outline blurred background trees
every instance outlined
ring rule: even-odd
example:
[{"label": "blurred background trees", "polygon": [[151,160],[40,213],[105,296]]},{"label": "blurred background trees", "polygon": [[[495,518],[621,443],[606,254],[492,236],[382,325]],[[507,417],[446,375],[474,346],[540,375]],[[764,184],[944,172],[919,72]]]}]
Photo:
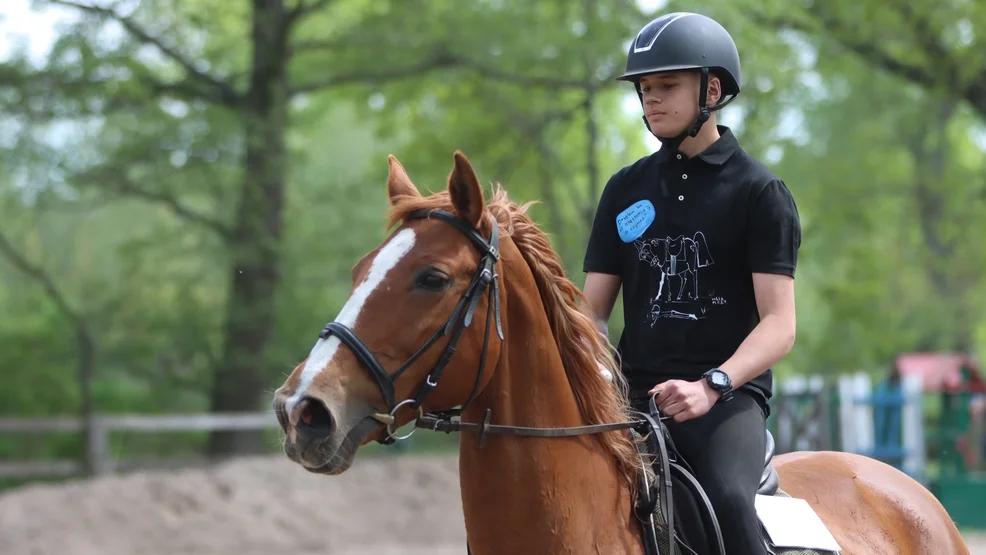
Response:
[{"label": "blurred background trees", "polygon": [[[386,154],[395,153],[422,190],[440,190],[456,147],[467,153],[486,183],[499,181],[517,201],[539,200],[531,212],[549,234],[578,284],[585,241],[600,191],[612,172],[657,148],[645,134],[633,88],[616,82],[630,38],[659,10],[699,10],[722,21],[736,38],[743,59],[744,93],[721,116],[749,151],[774,168],[796,195],[805,230],[797,286],[800,335],[779,373],[831,373],[885,368],[896,353],[917,350],[981,351],[986,342],[986,252],[975,237],[986,237],[986,50],[983,46],[986,6],[968,1],[892,3],[875,0],[651,2],[584,0],[255,0],[235,3],[200,0],[123,1],[15,0],[0,11],[0,413],[20,416],[112,412],[252,411],[266,409],[271,391],[309,350],[321,326],[338,312],[351,287],[350,267],[384,238]],[[259,433],[225,432],[202,438],[193,448],[216,454],[257,452],[271,446]],[[82,447],[71,439],[34,448],[71,451]],[[33,447],[0,441],[0,455]],[[619,308],[611,326],[614,342],[623,326]]]}]

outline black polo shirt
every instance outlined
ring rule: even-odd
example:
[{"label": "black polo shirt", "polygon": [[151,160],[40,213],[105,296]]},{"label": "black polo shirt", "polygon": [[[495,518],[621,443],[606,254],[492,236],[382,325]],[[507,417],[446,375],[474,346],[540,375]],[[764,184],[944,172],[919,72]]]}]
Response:
[{"label": "black polo shirt", "polygon": [[[619,275],[622,279],[625,326],[617,348],[633,394],[642,395],[657,383],[669,379],[698,379],[704,372],[727,361],[759,321],[752,281],[752,272],[794,275],[801,238],[800,220],[794,199],[783,181],[743,150],[729,128],[719,126],[721,138],[694,159],[666,147],[616,172],[604,188],[594,221],[583,266],[584,271]],[[768,370],[744,387],[762,395],[764,401],[772,396],[772,372]]]}]

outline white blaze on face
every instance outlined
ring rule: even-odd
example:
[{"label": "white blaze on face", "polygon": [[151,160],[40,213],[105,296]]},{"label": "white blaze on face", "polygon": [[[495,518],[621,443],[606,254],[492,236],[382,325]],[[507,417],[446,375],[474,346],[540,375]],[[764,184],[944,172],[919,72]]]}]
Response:
[{"label": "white blaze on face", "polygon": [[[335,320],[354,330],[359,316],[369,297],[384,280],[388,274],[413,247],[415,242],[415,233],[409,229],[404,229],[394,236],[378,253],[374,259],[364,281],[357,286]],[[339,337],[331,336],[327,339],[319,339],[314,346],[302,371],[300,383],[295,393],[287,402],[287,408],[289,412],[305,393],[317,375],[328,366],[341,344]]]}]

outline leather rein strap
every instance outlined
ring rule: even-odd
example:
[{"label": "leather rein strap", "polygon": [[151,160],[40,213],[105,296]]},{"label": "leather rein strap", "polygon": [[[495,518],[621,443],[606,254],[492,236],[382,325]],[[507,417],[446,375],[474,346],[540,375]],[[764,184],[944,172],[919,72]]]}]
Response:
[{"label": "leather rein strap", "polygon": [[571,427],[560,427],[552,428],[494,425],[489,423],[491,412],[488,408],[484,414],[483,422],[479,423],[463,422],[459,420],[451,420],[452,416],[461,411],[451,411],[443,413],[430,413],[420,416],[415,423],[417,427],[439,432],[448,433],[466,431],[473,431],[478,433],[480,446],[484,445],[484,438],[486,434],[495,434],[546,438],[569,437],[591,434],[595,434],[645,426],[649,423],[644,419],[622,422]]}]

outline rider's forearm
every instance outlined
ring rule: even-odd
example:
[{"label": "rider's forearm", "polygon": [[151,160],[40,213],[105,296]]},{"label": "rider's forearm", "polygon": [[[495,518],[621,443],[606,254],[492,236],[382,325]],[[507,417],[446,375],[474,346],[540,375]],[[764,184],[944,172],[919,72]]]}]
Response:
[{"label": "rider's forearm", "polygon": [[[593,321],[597,329],[600,333],[605,344],[608,344],[608,322],[605,320],[593,317]],[[613,373],[601,363],[597,362],[600,372],[606,380],[611,382],[613,379]]]},{"label": "rider's forearm", "polygon": [[795,336],[795,330],[794,323],[775,314],[767,314],[742,343],[737,350],[720,368],[730,376],[734,390],[764,372],[786,356],[793,347]]},{"label": "rider's forearm", "polygon": [[608,340],[608,329],[609,325],[608,318],[602,318],[596,315],[594,308],[587,298],[582,307],[587,308],[587,312],[591,318],[596,328],[603,337]]},{"label": "rider's forearm", "polygon": [[609,334],[608,329],[608,321],[600,318],[595,318],[594,321],[597,329],[603,336],[603,337],[608,339]]}]

